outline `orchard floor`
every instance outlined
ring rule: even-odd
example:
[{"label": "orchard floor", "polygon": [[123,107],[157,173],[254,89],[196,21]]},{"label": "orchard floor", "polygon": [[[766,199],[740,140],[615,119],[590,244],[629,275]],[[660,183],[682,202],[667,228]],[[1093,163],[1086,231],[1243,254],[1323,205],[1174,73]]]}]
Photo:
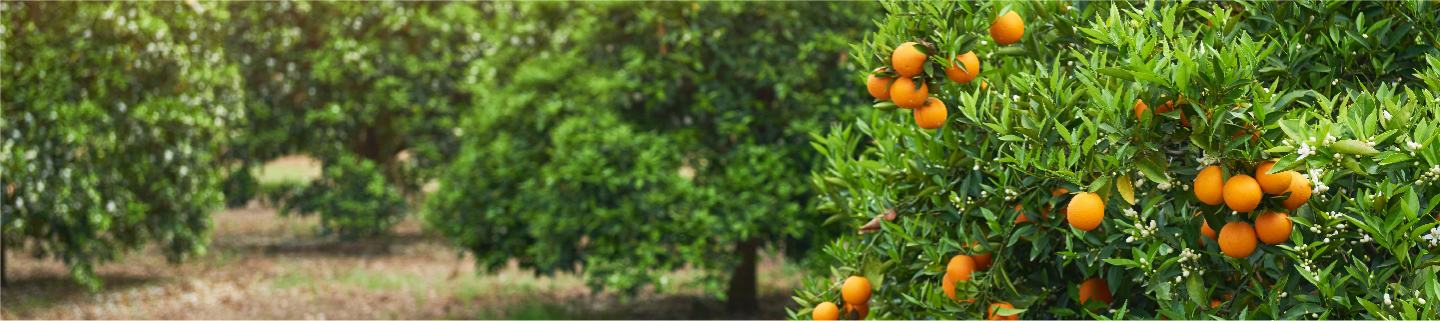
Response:
[{"label": "orchard floor", "polygon": [[477,272],[470,257],[448,246],[442,238],[425,234],[413,220],[396,226],[391,236],[344,243],[316,235],[314,219],[277,216],[274,210],[257,207],[219,212],[213,217],[216,227],[208,254],[177,265],[169,265],[157,249],[144,250],[96,268],[105,285],[98,293],[90,293],[70,280],[67,268],[60,262],[11,253],[6,257],[9,282],[0,292],[0,319],[508,319],[648,319],[785,318],[791,287],[798,283],[796,268],[769,254],[760,267],[762,311],[757,314],[734,314],[701,290],[684,286],[696,273],[685,271],[666,273],[672,285],[663,290],[647,289],[637,297],[622,299],[607,292],[592,293],[577,275],[538,276],[513,265],[496,272]]}]

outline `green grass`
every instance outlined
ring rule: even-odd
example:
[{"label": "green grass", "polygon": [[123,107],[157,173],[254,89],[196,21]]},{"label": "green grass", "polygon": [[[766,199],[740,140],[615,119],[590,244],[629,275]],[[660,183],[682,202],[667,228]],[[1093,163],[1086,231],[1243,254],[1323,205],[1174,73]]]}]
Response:
[{"label": "green grass", "polygon": [[253,174],[261,185],[268,185],[281,184],[289,182],[294,183],[307,184],[321,175],[322,167],[312,164],[298,164],[272,161],[263,165],[255,170]]},{"label": "green grass", "polygon": [[340,277],[339,281],[345,284],[352,285],[371,290],[395,290],[405,288],[407,276],[405,275],[378,273],[363,269],[356,268]]},{"label": "green grass", "polygon": [[272,280],[272,286],[279,289],[286,289],[298,287],[305,287],[312,286],[316,281],[314,277],[305,273],[296,271],[291,273],[278,276]]},{"label": "green grass", "polygon": [[563,305],[552,303],[548,303],[533,301],[526,301],[528,302],[507,307],[502,310],[485,310],[469,318],[487,320],[499,319],[522,320],[551,320],[574,319],[577,317],[566,311]]}]

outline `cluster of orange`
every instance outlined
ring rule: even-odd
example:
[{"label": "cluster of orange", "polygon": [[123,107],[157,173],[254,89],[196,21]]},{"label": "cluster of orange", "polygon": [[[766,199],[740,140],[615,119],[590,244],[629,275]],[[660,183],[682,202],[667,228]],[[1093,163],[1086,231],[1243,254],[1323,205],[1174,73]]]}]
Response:
[{"label": "cluster of orange", "polygon": [[[1209,205],[1219,205],[1223,203],[1233,211],[1241,213],[1250,213],[1259,207],[1264,194],[1277,195],[1287,195],[1282,201],[1282,206],[1288,210],[1294,210],[1307,203],[1311,195],[1311,182],[1295,171],[1285,171],[1272,174],[1268,173],[1276,163],[1272,161],[1265,161],[1255,168],[1255,176],[1237,174],[1224,181],[1221,167],[1212,165],[1201,170],[1194,180],[1193,190],[1198,200]],[[1226,223],[1218,234],[1206,222],[1202,223],[1201,232],[1207,237],[1218,240],[1220,249],[1225,255],[1235,258],[1245,258],[1253,253],[1257,245],[1257,240],[1272,245],[1285,242],[1291,236],[1292,224],[1289,215],[1283,212],[1268,210],[1254,218],[1254,227],[1243,219]]]},{"label": "cluster of orange", "polygon": [[[841,293],[844,306],[844,315],[846,319],[855,320],[864,319],[868,314],[869,309],[868,304],[871,294],[872,286],[868,278],[861,276],[851,276],[845,280],[842,286]],[[832,302],[826,301],[818,304],[812,311],[812,320],[839,320],[842,315],[839,306]]]},{"label": "cluster of orange", "polygon": [[[866,81],[867,92],[876,100],[893,102],[898,107],[911,110],[916,124],[923,129],[934,129],[942,127],[949,113],[942,101],[929,95],[929,87],[923,74],[925,64],[928,58],[927,52],[934,52],[934,47],[927,43],[905,42],[895,48],[890,57],[890,66],[877,68],[868,77]],[[1024,22],[1017,13],[1010,11],[996,18],[990,28],[991,37],[997,44],[1008,45],[1019,41],[1024,32]],[[978,76],[982,67],[977,55],[972,51],[954,57],[944,69],[947,78],[959,84],[968,84]]]},{"label": "cluster of orange", "polygon": [[[934,48],[927,44],[906,41],[892,52],[890,66],[875,69],[866,82],[867,92],[877,100],[893,102],[897,106],[911,110],[917,126],[926,129],[935,129],[941,127],[948,116],[948,111],[942,101],[929,95],[929,87],[922,74],[928,56],[922,48],[932,52]],[[949,262],[942,288],[948,297],[955,299],[956,282],[968,281],[975,270],[984,270],[989,268],[992,256],[987,251],[973,255],[958,255]],[[845,318],[850,319],[864,319],[868,314],[868,303],[872,288],[868,279],[860,276],[851,276],[842,284]],[[1010,11],[998,16],[990,28],[991,37],[997,44],[1008,45],[1019,41],[1024,32],[1024,22],[1017,13]],[[978,57],[972,51],[955,57],[944,70],[947,78],[961,84],[969,83],[978,77],[981,67]],[[838,320],[842,316],[840,307],[833,302],[826,301],[818,304],[812,311],[812,320]],[[990,305],[986,316],[993,320],[1018,320],[1016,315],[1004,316],[995,314],[1000,308],[1013,309],[1013,305],[1007,302],[995,302]],[[1017,220],[1024,218],[1023,213]],[[982,81],[981,88],[986,87]]]},{"label": "cluster of orange", "polygon": [[[946,267],[946,271],[942,279],[942,289],[945,295],[951,299],[963,302],[973,302],[975,299],[958,299],[956,293],[957,283],[969,281],[977,270],[981,271],[988,270],[992,262],[992,255],[987,252],[974,255],[957,255],[951,258]],[[1001,308],[1011,309],[1015,307],[1007,302],[992,302],[987,310],[987,317],[991,320],[1015,320],[1019,318],[1015,315],[1006,316],[995,314]]]},{"label": "cluster of orange", "polygon": [[[1167,113],[1174,110],[1179,105],[1184,103],[1183,97],[1178,98],[1173,100],[1169,100],[1155,109],[1155,113],[1158,114]],[[1136,118],[1141,119],[1144,113],[1148,111],[1149,107],[1143,100],[1137,99],[1133,108]],[[1183,126],[1188,127],[1190,126],[1188,119],[1183,112],[1179,114],[1179,120]]]}]

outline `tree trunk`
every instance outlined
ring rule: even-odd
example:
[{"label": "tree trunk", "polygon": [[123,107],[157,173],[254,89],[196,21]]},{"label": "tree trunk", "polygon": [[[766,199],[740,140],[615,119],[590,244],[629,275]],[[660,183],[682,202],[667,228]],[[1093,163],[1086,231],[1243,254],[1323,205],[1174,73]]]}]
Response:
[{"label": "tree trunk", "polygon": [[8,284],[8,281],[6,275],[7,270],[6,267],[8,259],[8,248],[5,244],[3,239],[3,235],[0,235],[0,286]]},{"label": "tree trunk", "polygon": [[757,253],[760,242],[757,238],[736,242],[736,253],[740,256],[741,262],[734,268],[727,293],[729,311],[736,314],[742,314],[755,317],[758,313],[757,286]]}]

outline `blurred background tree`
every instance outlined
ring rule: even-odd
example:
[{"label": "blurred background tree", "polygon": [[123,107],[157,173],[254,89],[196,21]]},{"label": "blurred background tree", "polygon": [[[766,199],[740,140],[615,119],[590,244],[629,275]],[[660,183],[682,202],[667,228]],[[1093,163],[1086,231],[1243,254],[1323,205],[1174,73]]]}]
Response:
[{"label": "blurred background tree", "polygon": [[[348,193],[349,187],[335,184],[359,177],[372,177],[367,171],[374,171],[380,185],[412,197],[431,176],[429,170],[444,162],[456,145],[457,115],[471,104],[470,92],[457,88],[467,64],[483,55],[478,26],[483,20],[475,3],[357,3],[283,1],[258,3],[242,2],[224,4],[235,16],[228,30],[225,46],[244,76],[250,119],[242,128],[247,134],[228,148],[226,158],[244,164],[235,179],[244,180],[253,166],[283,155],[304,154],[319,159],[326,168],[322,178],[291,194],[308,198],[280,197],[280,203],[307,202],[282,208],[321,215],[326,231],[347,231],[345,235],[382,233],[404,214],[404,198],[370,198],[391,192]],[[243,191],[257,189],[239,180],[230,189],[237,198],[229,203],[242,204],[252,196]],[[326,202],[384,203],[347,209],[318,205]],[[341,172],[354,173],[350,178],[332,177]]]},{"label": "blurred background tree", "polygon": [[221,205],[220,179],[223,167],[218,160],[223,145],[235,133],[230,126],[243,120],[242,90],[237,67],[230,64],[220,40],[227,16],[178,3],[26,3],[0,3],[3,14],[3,56],[0,61],[5,79],[0,84],[4,107],[0,112],[0,161],[3,165],[3,196],[0,219],[4,249],[21,249],[42,257],[55,257],[70,265],[74,279],[92,288],[100,286],[92,267],[152,241],[162,244],[167,257],[174,262],[193,254],[203,254],[209,240],[210,212]]},{"label": "blurred background tree", "polygon": [[660,281],[659,272],[691,267],[704,271],[707,293],[721,293],[721,280],[729,280],[725,296],[736,311],[750,311],[755,307],[757,251],[768,246],[798,257],[823,230],[820,216],[813,215],[808,173],[818,162],[809,144],[810,134],[863,109],[839,108],[844,102],[862,100],[863,91],[849,86],[857,72],[846,52],[877,8],[865,3],[605,3],[494,3],[477,20],[485,23],[482,43],[497,44],[465,68],[461,89],[473,99],[474,110],[464,115],[460,152],[440,177],[440,189],[428,199],[425,218],[429,224],[475,254],[482,265],[498,269],[512,259],[544,273],[582,269],[592,285],[631,292]]}]

